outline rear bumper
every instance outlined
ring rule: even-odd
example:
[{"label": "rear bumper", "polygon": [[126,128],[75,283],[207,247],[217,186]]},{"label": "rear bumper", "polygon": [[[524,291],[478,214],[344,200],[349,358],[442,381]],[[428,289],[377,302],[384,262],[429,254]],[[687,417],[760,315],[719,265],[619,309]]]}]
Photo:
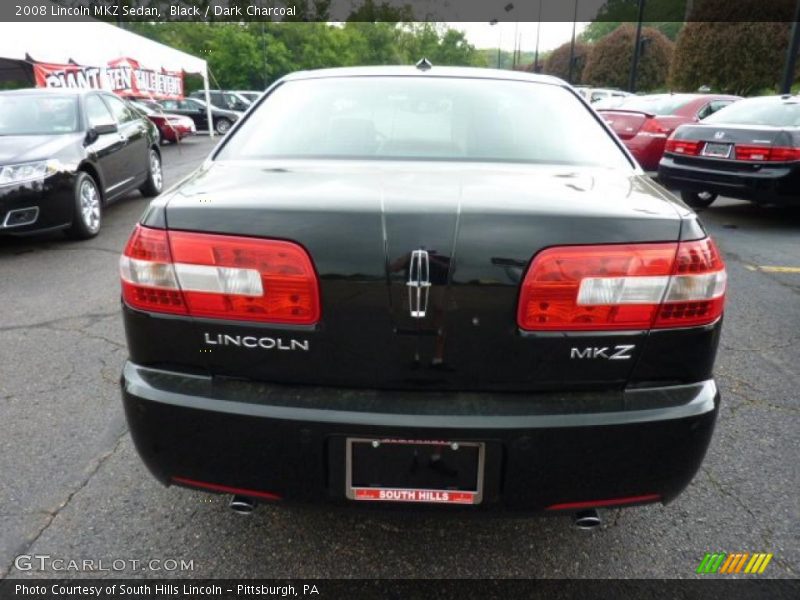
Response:
[{"label": "rear bumper", "polygon": [[664,156],[658,167],[658,181],[668,188],[682,190],[700,192],[706,191],[726,196],[760,203],[789,204],[800,204],[800,165],[793,167],[781,166],[757,165],[746,171],[725,170],[708,166],[696,165],[679,162],[669,156]]},{"label": "rear bumper", "polygon": [[633,137],[622,141],[634,156],[645,171],[653,171],[658,169],[659,162],[664,152],[666,141],[666,135],[655,134],[639,133]]},{"label": "rear bumper", "polygon": [[221,380],[144,368],[128,362],[122,375],[122,396],[131,434],[141,457],[158,480],[167,485],[182,480],[246,490],[295,502],[367,506],[373,503],[348,501],[345,494],[345,438],[351,437],[477,441],[486,443],[486,454],[483,503],[465,510],[534,512],[567,507],[574,503],[602,504],[609,499],[632,498],[669,502],[686,487],[699,467],[711,438],[720,398],[714,380],[688,385],[617,392],[617,407],[607,393],[594,413],[571,411],[569,395],[484,394],[476,405],[475,394],[404,392],[295,387]]}]

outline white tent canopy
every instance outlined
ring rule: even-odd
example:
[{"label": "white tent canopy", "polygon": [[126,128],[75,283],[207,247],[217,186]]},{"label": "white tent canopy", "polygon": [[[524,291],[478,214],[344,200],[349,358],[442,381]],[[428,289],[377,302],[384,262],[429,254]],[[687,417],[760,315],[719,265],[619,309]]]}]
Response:
[{"label": "white tent canopy", "polygon": [[134,59],[143,67],[154,70],[180,71],[203,76],[209,113],[208,118],[211,125],[211,110],[208,94],[208,78],[207,61],[107,23],[92,20],[88,21],[64,23],[50,22],[0,22],[0,59],[62,64],[74,63],[85,66],[103,66],[113,60],[124,57]]},{"label": "white tent canopy", "polygon": [[100,65],[121,57],[135,58],[142,65],[151,69],[162,69],[205,75],[207,71],[207,64],[204,60],[107,23],[95,21],[65,23],[47,22],[0,22],[0,57],[12,59],[25,60],[27,54],[33,61],[62,64],[67,64],[70,60],[80,65]]}]

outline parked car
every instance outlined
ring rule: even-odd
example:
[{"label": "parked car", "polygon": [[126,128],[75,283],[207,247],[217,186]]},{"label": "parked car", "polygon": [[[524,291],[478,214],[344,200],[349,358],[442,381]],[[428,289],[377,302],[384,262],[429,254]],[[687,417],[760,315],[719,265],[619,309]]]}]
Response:
[{"label": "parked car", "polygon": [[146,115],[148,119],[156,125],[159,134],[158,141],[160,145],[166,142],[171,142],[176,143],[185,137],[196,134],[196,127],[193,121],[189,117],[170,113],[165,113],[160,105],[156,104],[157,109],[150,103],[146,104],[135,100],[129,100],[130,104],[137,110]]},{"label": "parked car", "polygon": [[[194,98],[188,98],[181,100],[162,100],[158,102],[164,111],[189,117],[195,124],[196,130],[208,130],[209,126],[207,114],[207,106],[204,101]],[[240,117],[241,113],[235,111],[222,109],[212,106],[211,110],[214,130],[221,135],[226,134],[230,128]]]},{"label": "parked car", "polygon": [[345,68],[292,74],[279,81],[193,175],[150,206],[130,238],[120,260],[124,319],[130,357],[123,371],[122,395],[132,439],[145,463],[161,483],[236,495],[235,507],[250,509],[255,501],[328,503],[352,506],[440,504],[480,511],[569,511],[672,501],[692,479],[709,444],[720,400],[712,371],[726,292],[723,259],[693,212],[656,188],[601,119],[559,79],[520,72],[438,67]]},{"label": "parked car", "polygon": [[573,89],[582,97],[588,101],[588,96],[592,86],[584,85],[572,85]]},{"label": "parked car", "polygon": [[598,111],[618,108],[619,107],[626,102],[626,100],[631,96],[610,96],[592,103],[593,108]]},{"label": "parked car", "polygon": [[659,165],[659,180],[672,189],[680,190],[683,200],[692,207],[705,207],[711,205],[719,194],[759,203],[800,204],[800,96],[772,96],[745,99],[716,113],[701,123],[681,126],[667,140],[665,153]]},{"label": "parked car", "polygon": [[110,93],[92,90],[39,89],[0,92],[0,234],[25,234],[64,229],[71,238],[84,239],[97,235],[101,226],[104,207],[110,202],[137,188],[147,197],[159,194],[162,186],[162,168],[156,128],[147,118],[134,111],[121,99]]},{"label": "parked car", "polygon": [[238,90],[233,92],[243,97],[248,100],[251,104],[260,98],[263,92],[246,90]]},{"label": "parked car", "polygon": [[681,124],[697,122],[740,99],[736,96],[705,94],[656,94],[643,96],[631,96],[614,109],[598,109],[598,111],[617,134],[645,170],[655,171],[662,156],[667,137]]},{"label": "parked car", "polygon": [[[221,109],[243,112],[249,108],[251,101],[241,94],[232,91],[210,90],[209,97],[212,105]],[[198,90],[191,93],[189,97],[205,101],[206,97],[204,90]]]},{"label": "parked car", "polygon": [[633,96],[632,94],[620,90],[600,88],[590,88],[586,94],[586,98],[591,104],[595,105],[600,102],[609,101],[615,103],[615,106],[619,106],[625,99]]}]

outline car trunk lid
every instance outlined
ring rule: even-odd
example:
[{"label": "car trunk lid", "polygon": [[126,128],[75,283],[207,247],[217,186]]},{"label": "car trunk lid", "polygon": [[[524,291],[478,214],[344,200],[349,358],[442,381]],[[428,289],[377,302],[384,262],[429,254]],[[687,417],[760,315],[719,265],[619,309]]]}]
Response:
[{"label": "car trunk lid", "polygon": [[[457,390],[524,390],[623,387],[647,332],[618,332],[613,334],[537,335],[521,332],[515,322],[519,289],[530,259],[543,248],[561,245],[678,241],[682,222],[675,204],[639,176],[602,169],[552,166],[401,162],[313,161],[256,161],[239,163],[219,162],[200,170],[167,202],[166,223],[169,229],[284,239],[303,245],[313,260],[321,283],[322,318],[316,326],[304,327],[196,319],[194,325],[199,353],[186,359],[216,375],[274,382],[402,389],[425,388]],[[630,344],[630,360],[575,360],[574,348],[610,348]],[[244,336],[284,340],[269,350],[234,343]]]},{"label": "car trunk lid", "polygon": [[600,115],[618,136],[621,139],[626,140],[634,137],[648,120],[654,118],[654,114],[636,111],[612,110],[601,110]]}]

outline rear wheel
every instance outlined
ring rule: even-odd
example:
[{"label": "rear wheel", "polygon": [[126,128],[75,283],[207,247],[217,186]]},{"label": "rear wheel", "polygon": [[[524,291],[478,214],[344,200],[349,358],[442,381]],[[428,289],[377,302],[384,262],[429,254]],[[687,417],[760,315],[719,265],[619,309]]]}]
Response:
[{"label": "rear wheel", "polygon": [[74,212],[72,225],[66,231],[67,236],[73,239],[88,239],[97,235],[100,229],[102,220],[102,201],[97,184],[89,174],[84,172],[79,172],[74,186]]},{"label": "rear wheel", "polygon": [[219,118],[215,124],[215,128],[216,132],[220,135],[225,135],[229,130],[232,124],[230,120],[226,118]]},{"label": "rear wheel", "polygon": [[157,196],[161,192],[163,184],[163,178],[161,158],[158,152],[153,147],[149,151],[149,168],[147,180],[143,186],[139,188],[143,196],[148,197]]},{"label": "rear wheel", "polygon": [[717,194],[709,192],[701,192],[681,191],[682,200],[691,207],[700,208],[705,208],[711,205],[717,199]]}]

